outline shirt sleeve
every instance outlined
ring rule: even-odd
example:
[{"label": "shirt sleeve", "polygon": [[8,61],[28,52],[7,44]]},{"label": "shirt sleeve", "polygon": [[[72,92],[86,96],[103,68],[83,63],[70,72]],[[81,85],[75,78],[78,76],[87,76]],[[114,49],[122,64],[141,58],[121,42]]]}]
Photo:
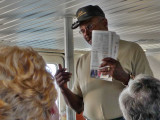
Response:
[{"label": "shirt sleeve", "polygon": [[138,44],[134,43],[134,47],[133,45],[134,49],[134,53],[135,52],[133,55],[132,62],[133,71],[133,75],[144,74],[145,74],[153,76],[153,74],[148,61],[144,51],[143,50]]}]

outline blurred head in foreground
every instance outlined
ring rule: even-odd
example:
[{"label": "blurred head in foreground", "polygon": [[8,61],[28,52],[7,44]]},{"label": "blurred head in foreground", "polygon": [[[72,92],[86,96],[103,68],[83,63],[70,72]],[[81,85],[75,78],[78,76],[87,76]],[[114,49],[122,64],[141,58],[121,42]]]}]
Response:
[{"label": "blurred head in foreground", "polygon": [[51,108],[54,104],[57,96],[57,93],[55,87],[53,83],[53,78],[51,74],[46,70],[46,64],[41,56],[35,51],[31,48],[20,48],[15,46],[11,47],[12,46],[8,46],[6,47],[1,47],[0,50],[0,120],[49,120],[51,115]]},{"label": "blurred head in foreground", "polygon": [[130,80],[129,87],[125,88],[122,92],[119,99],[120,107],[123,113],[124,118],[127,120],[160,120],[160,81],[150,76],[142,75],[140,75],[136,77],[135,80],[131,81]]}]

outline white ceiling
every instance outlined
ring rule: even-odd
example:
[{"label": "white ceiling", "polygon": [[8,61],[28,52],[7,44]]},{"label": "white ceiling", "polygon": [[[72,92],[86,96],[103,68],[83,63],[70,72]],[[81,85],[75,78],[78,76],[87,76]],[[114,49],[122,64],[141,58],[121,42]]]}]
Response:
[{"label": "white ceiling", "polygon": [[[31,46],[34,48],[49,49],[64,49],[64,22],[63,18],[67,15],[74,15],[76,13],[77,9],[83,6],[88,5],[99,5],[104,11],[108,19],[109,25],[109,31],[116,31],[120,35],[121,39],[132,41],[139,43],[145,50],[152,52],[160,52],[160,0],[0,0],[0,45],[8,45]],[[78,34],[78,29],[73,31],[74,36],[74,40],[75,50],[87,50],[91,47],[83,40],[82,36]]]}]

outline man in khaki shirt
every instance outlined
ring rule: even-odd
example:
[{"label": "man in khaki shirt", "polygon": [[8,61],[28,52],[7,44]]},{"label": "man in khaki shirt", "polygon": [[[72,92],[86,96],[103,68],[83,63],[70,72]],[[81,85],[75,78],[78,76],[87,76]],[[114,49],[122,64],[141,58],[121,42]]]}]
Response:
[{"label": "man in khaki shirt", "polygon": [[[90,52],[81,57],[78,61],[76,68],[76,77],[72,91],[68,89],[67,84],[71,77],[71,73],[65,72],[65,68],[62,68],[60,64],[60,68],[57,72],[56,77],[57,84],[58,84],[65,99],[66,103],[78,113],[83,112],[84,117],[90,120],[123,120],[121,111],[120,110],[118,102],[118,98],[120,93],[123,89],[128,83],[131,74],[133,75],[137,75],[141,73],[152,75],[152,72],[150,68],[145,54],[140,46],[135,43],[126,41],[120,40],[118,55],[117,60],[110,58],[104,58],[100,67],[106,66],[110,66],[109,70],[105,68],[99,71],[103,74],[109,74],[115,79],[111,82],[109,82],[93,78],[90,77]],[[99,6],[93,6],[89,5],[79,9],[76,14],[78,21],[72,25],[72,30],[79,26],[80,32],[88,43],[92,46],[92,30],[103,30],[108,31],[108,24],[105,15]]]}]

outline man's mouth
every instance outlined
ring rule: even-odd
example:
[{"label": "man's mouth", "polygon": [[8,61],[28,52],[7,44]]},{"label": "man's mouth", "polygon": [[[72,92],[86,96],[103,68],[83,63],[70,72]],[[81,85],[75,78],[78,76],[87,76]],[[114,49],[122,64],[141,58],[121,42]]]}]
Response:
[{"label": "man's mouth", "polygon": [[90,37],[88,36],[84,38],[86,39],[85,40],[90,44],[92,43],[92,39],[90,35]]}]

